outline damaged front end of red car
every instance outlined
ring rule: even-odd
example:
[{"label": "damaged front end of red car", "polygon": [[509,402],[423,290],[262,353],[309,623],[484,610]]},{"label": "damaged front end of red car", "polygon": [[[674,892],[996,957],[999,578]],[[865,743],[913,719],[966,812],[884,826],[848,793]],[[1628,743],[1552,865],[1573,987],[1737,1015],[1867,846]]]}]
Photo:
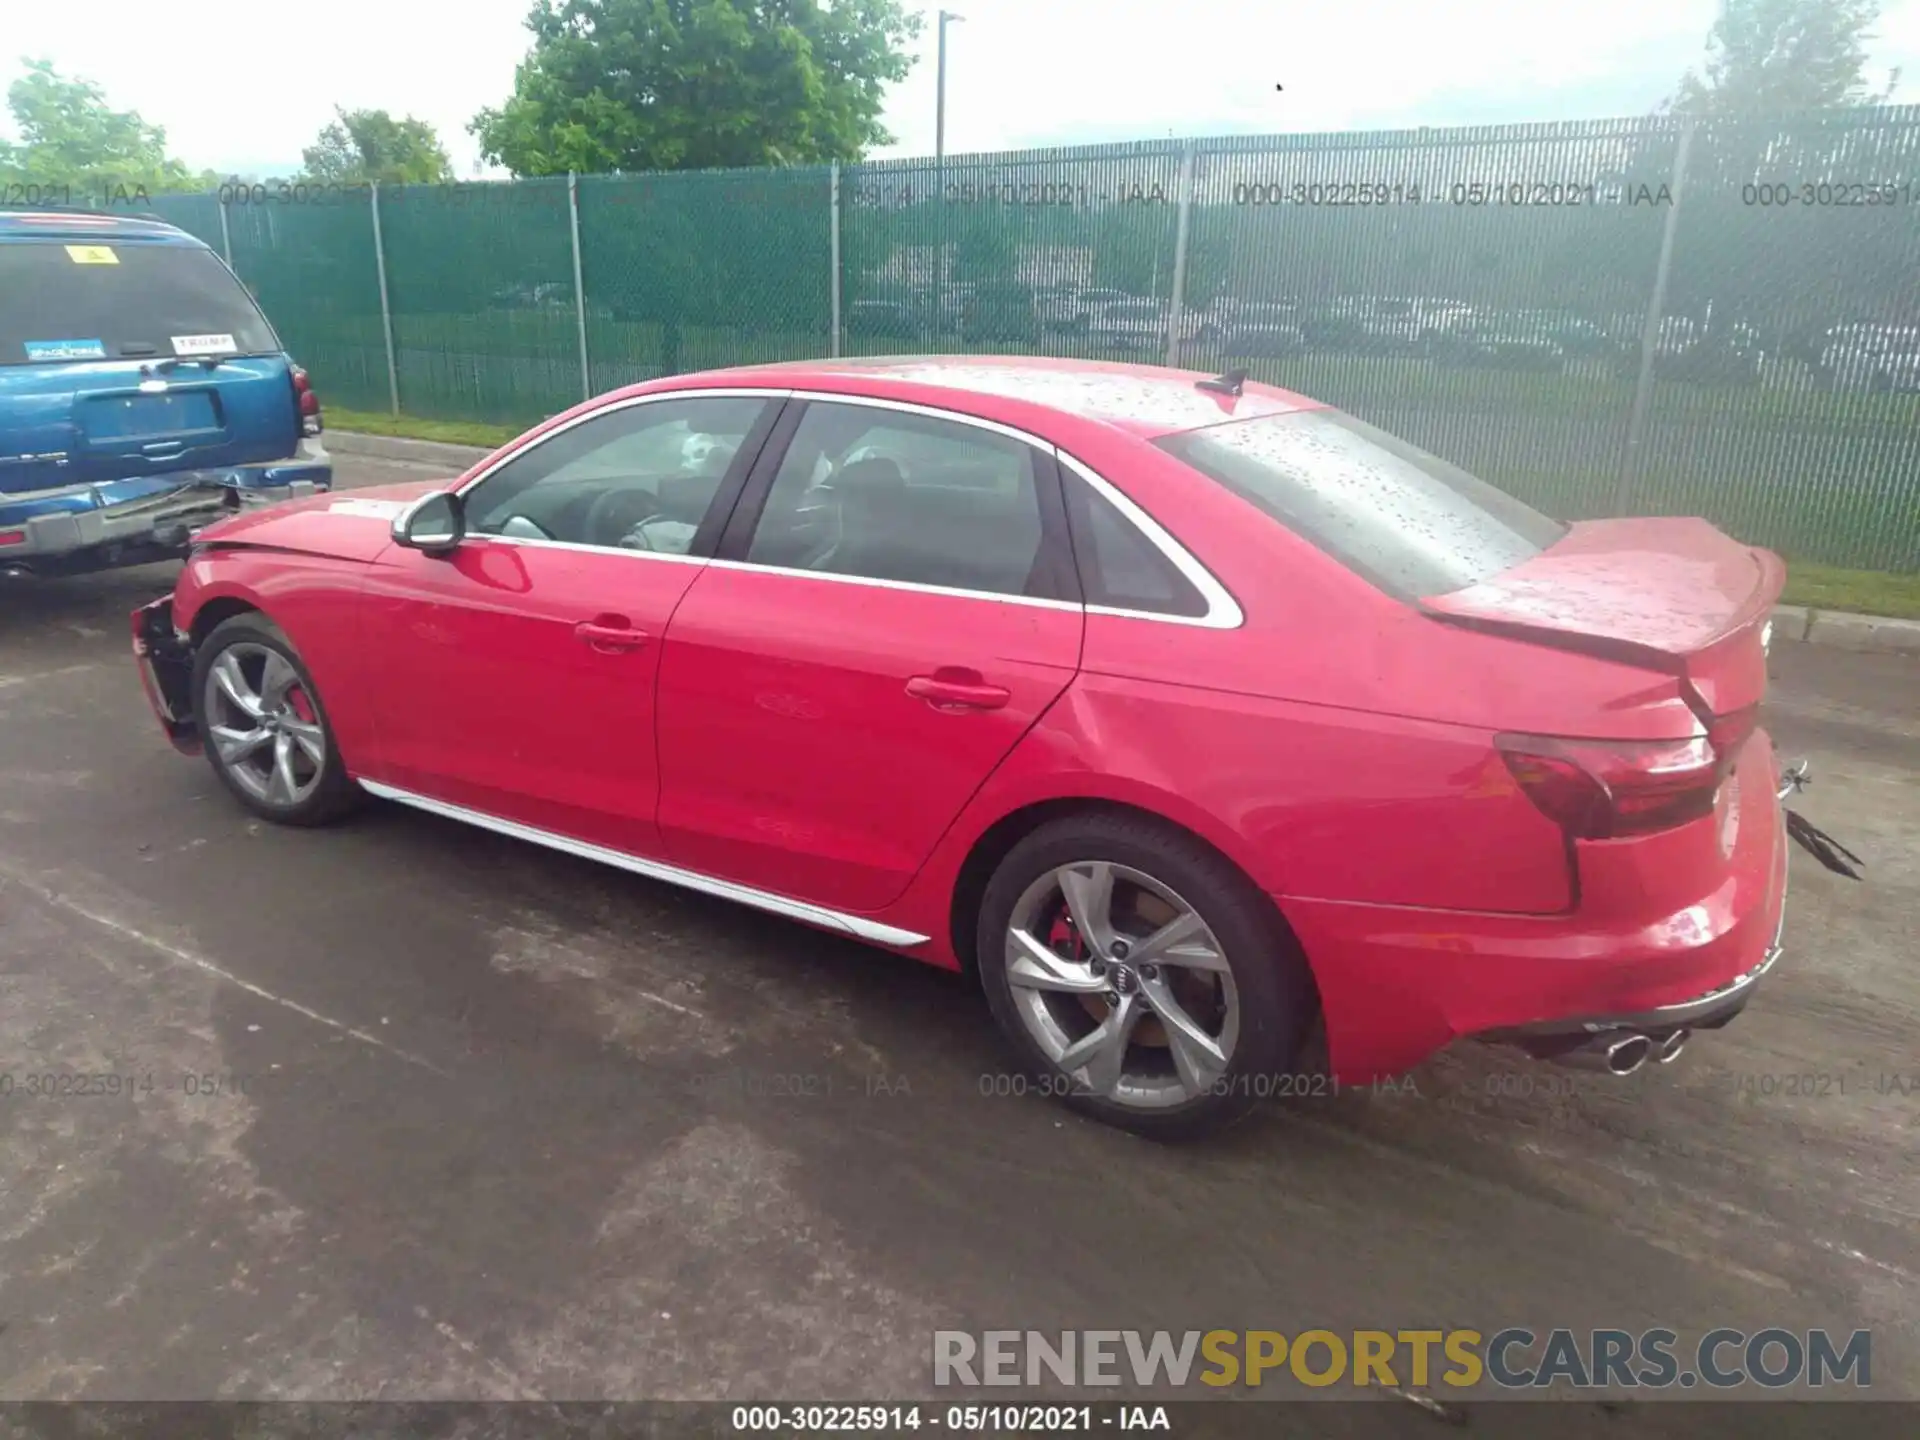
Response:
[{"label": "damaged front end of red car", "polygon": [[193,710],[191,685],[193,658],[191,640],[174,630],[171,597],[165,597],[135,609],[131,615],[132,646],[144,691],[171,744],[183,754],[195,755],[201,752],[201,740]]}]

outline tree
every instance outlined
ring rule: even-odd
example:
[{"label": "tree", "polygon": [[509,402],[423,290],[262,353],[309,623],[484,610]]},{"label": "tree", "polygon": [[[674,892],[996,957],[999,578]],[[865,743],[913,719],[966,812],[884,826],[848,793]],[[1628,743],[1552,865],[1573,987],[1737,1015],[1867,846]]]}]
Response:
[{"label": "tree", "polygon": [[165,129],[146,123],[136,112],[111,110],[100,87],[86,80],[64,78],[48,61],[26,61],[25,72],[8,88],[7,101],[19,139],[16,144],[0,140],[0,178],[14,184],[49,187],[72,195],[74,204],[93,196],[122,197],[135,189],[152,193],[211,187],[217,181],[210,173],[196,173],[167,154]]},{"label": "tree", "polygon": [[397,121],[384,108],[347,111],[336,106],[336,120],[321,130],[316,144],[302,151],[306,178],[323,183],[346,184],[382,183],[394,184],[445,182],[454,179],[451,162],[431,124],[411,117]]},{"label": "tree", "polygon": [[886,85],[904,79],[913,61],[900,48],[921,31],[920,16],[905,14],[893,0],[629,0],[536,0],[526,23],[536,41],[517,71],[514,93],[500,109],[483,109],[470,126],[485,157],[519,176],[615,170],[665,170],[847,162],[892,139],[879,120]]},{"label": "tree", "polygon": [[1745,119],[1799,110],[1856,106],[1884,102],[1897,84],[1900,72],[1894,70],[1884,91],[1873,93],[1863,75],[1870,29],[1879,16],[1880,0],[1722,0],[1721,12],[1709,35],[1704,79],[1689,71],[1668,106],[1677,113]]}]

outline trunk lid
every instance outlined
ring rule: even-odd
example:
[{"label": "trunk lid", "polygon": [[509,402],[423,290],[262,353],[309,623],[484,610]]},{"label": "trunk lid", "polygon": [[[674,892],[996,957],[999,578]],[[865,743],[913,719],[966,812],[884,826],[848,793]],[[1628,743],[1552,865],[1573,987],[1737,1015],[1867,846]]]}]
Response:
[{"label": "trunk lid", "polygon": [[1663,671],[1685,680],[1712,714],[1725,715],[1760,702],[1766,687],[1764,631],[1785,582],[1785,564],[1772,552],[1740,544],[1704,520],[1689,518],[1635,518],[1574,523],[1563,538],[1536,556],[1478,584],[1419,602],[1434,619]]}]

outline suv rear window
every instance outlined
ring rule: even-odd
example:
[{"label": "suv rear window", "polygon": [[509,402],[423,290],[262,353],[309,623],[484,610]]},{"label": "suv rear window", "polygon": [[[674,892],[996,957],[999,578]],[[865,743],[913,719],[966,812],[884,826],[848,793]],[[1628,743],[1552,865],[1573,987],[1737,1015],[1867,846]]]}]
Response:
[{"label": "suv rear window", "polygon": [[[277,352],[281,347],[270,326],[241,285],[213,253],[197,246],[175,244],[36,241],[0,243],[0,365],[38,364],[53,361]],[[230,350],[219,337],[231,337]]]},{"label": "suv rear window", "polygon": [[1468,587],[1534,557],[1564,535],[1567,527],[1446,461],[1340,412],[1318,409],[1219,424],[1160,439],[1154,443],[1237,494],[1392,595],[1408,600],[1442,594]]}]

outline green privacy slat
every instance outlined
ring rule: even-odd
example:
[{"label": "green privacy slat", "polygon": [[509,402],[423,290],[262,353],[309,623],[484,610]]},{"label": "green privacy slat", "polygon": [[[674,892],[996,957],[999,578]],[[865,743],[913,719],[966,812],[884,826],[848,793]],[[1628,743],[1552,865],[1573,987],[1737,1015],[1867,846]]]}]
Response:
[{"label": "green privacy slat", "polygon": [[[1676,176],[1683,123],[1671,117],[1552,125],[1167,141],[843,166],[840,176],[840,353],[1036,353],[1164,363],[1170,327],[1189,369],[1239,368],[1380,424],[1569,519],[1629,511],[1697,514],[1797,559],[1896,570],[1920,570],[1920,217],[1920,107],[1886,107],[1753,124],[1699,124]],[[828,355],[833,345],[831,174],[821,168],[580,177],[577,188],[590,389],[722,365]],[[583,388],[565,177],[522,182],[383,189],[381,208],[402,408],[420,416],[530,423],[576,402]],[[233,262],[329,400],[360,409],[386,407],[386,366],[371,225],[364,191],[312,203],[228,205]],[[164,197],[154,208],[219,246],[219,212],[208,197]],[[1663,307],[1649,320],[1665,233],[1671,228]],[[1635,391],[1650,342],[1649,382],[1635,440]]]}]

